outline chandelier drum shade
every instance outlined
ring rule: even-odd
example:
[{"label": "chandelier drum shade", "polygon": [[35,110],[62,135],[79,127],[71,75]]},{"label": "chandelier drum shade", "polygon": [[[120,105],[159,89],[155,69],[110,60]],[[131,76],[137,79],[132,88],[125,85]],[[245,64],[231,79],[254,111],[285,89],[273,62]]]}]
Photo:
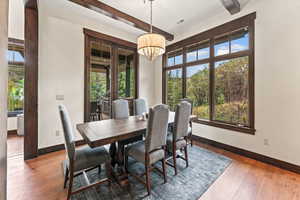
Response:
[{"label": "chandelier drum shade", "polygon": [[148,59],[152,61],[157,57],[165,53],[166,43],[165,37],[159,34],[153,33],[152,32],[152,2],[155,0],[149,0],[151,5],[151,15],[150,22],[151,20],[150,29],[150,33],[147,33],[142,35],[138,37],[137,42],[138,53],[142,55],[147,57]]},{"label": "chandelier drum shade", "polygon": [[138,53],[145,56],[150,60],[152,61],[153,60],[157,57],[165,53],[165,37],[159,34],[153,33],[146,33],[148,34],[144,34],[138,37],[138,42],[137,40],[138,46]]}]

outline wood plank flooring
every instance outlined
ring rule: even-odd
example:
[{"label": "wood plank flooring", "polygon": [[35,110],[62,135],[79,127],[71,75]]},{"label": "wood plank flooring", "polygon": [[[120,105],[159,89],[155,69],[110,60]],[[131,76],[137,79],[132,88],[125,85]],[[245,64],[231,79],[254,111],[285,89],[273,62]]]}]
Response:
[{"label": "wood plank flooring", "polygon": [[7,158],[15,156],[22,155],[24,150],[24,138],[23,136],[19,136],[15,134],[11,134],[13,135],[8,135],[7,140]]},{"label": "wood plank flooring", "polygon": [[[200,146],[234,159],[232,163],[199,200],[300,200],[300,175],[257,161],[207,145],[198,143],[196,144]],[[22,156],[12,157],[8,159],[8,200],[42,200],[58,200],[66,198],[66,190],[63,189],[63,176],[61,167],[61,163],[65,156],[64,151],[60,151],[38,157],[38,158],[30,161],[24,162]]]}]

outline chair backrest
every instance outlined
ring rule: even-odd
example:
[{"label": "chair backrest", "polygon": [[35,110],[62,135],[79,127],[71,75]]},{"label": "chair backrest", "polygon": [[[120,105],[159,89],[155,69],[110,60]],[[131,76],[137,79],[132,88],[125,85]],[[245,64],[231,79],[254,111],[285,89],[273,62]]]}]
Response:
[{"label": "chair backrest", "polygon": [[145,140],[146,152],[150,152],[163,146],[166,145],[167,134],[169,115],[169,110],[167,105],[157,105],[154,107],[149,109],[149,118],[148,122],[146,139]]},{"label": "chair backrest", "polygon": [[193,101],[191,99],[187,98],[184,98],[180,100],[180,102],[184,102],[185,101],[190,103],[191,105],[191,115],[193,112]]},{"label": "chair backrest", "polygon": [[139,99],[135,99],[133,104],[134,114],[135,115],[141,115],[149,110],[148,109],[147,103],[145,99],[141,99],[141,98]]},{"label": "chair backrest", "polygon": [[61,121],[63,129],[65,141],[65,146],[69,160],[71,161],[74,159],[75,153],[75,137],[74,137],[72,124],[70,119],[69,114],[65,106],[63,105],[59,105],[58,107]]},{"label": "chair backrest", "polygon": [[112,106],[112,117],[115,119],[124,119],[129,117],[129,108],[128,101],[123,99],[121,99],[113,101]]},{"label": "chair backrest", "polygon": [[190,118],[191,110],[191,105],[190,103],[186,101],[182,101],[181,103],[176,106],[176,111],[175,116],[174,127],[173,138],[175,141],[182,138],[183,137],[188,135],[188,130]]}]

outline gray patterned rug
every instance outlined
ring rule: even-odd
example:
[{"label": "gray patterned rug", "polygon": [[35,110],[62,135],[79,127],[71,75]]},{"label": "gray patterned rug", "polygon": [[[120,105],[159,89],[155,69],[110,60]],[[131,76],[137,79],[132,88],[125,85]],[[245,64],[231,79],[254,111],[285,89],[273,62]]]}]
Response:
[{"label": "gray patterned rug", "polygon": [[[189,148],[189,167],[185,169],[185,162],[178,158],[178,175],[174,177],[174,169],[170,167],[167,167],[167,183],[163,185],[163,178],[155,169],[151,174],[152,193],[151,196],[147,196],[147,190],[142,184],[132,177],[129,177],[130,186],[121,188],[117,183],[113,182],[111,189],[109,189],[108,184],[101,184],[101,185],[72,196],[72,200],[141,200],[168,200],[172,199],[189,200],[195,200],[202,196],[202,195],[210,186],[225,170],[231,162],[230,158],[215,153],[199,147],[194,146]],[[130,159],[129,171],[140,173],[144,172],[144,165],[137,163]],[[100,175],[98,175],[97,169],[93,170],[88,173],[88,176],[91,182],[96,180],[105,176],[104,166]],[[85,182],[81,176],[75,177],[74,185],[74,189],[83,186]],[[161,167],[160,162],[156,166]]]}]

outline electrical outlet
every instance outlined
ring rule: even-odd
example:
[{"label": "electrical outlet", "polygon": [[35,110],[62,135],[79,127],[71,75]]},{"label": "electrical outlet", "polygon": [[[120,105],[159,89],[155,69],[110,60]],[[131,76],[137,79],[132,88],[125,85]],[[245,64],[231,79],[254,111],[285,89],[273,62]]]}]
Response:
[{"label": "electrical outlet", "polygon": [[64,95],[56,95],[56,100],[60,101],[64,100]]},{"label": "electrical outlet", "polygon": [[269,145],[269,140],[268,139],[264,139],[264,145],[267,146]]},{"label": "electrical outlet", "polygon": [[56,130],[56,136],[59,137],[60,135],[60,131],[58,130]]}]

